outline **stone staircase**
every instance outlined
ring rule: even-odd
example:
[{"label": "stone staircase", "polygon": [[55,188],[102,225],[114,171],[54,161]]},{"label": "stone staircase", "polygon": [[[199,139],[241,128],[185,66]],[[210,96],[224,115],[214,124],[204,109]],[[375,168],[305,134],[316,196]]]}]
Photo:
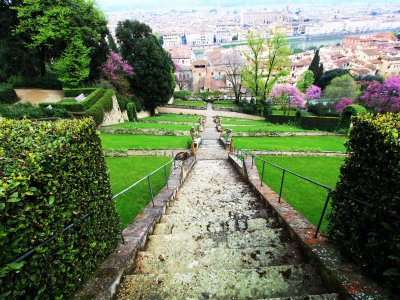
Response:
[{"label": "stone staircase", "polygon": [[208,157],[198,160],[182,187],[148,240],[145,249],[137,254],[134,273],[126,277],[119,289],[118,299],[337,299],[337,294],[331,294],[324,286],[315,268],[304,260],[295,244],[257,198],[248,185],[226,159],[227,153],[211,141],[203,144],[204,156],[208,151],[223,152],[225,159],[213,160]]}]

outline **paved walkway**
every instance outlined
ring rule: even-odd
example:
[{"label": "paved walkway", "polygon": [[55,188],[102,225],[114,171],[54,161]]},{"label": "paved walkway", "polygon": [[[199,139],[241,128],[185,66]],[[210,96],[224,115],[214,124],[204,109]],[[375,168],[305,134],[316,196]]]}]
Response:
[{"label": "paved walkway", "polygon": [[167,113],[175,113],[180,114],[178,113],[187,114],[191,114],[205,116],[217,116],[228,117],[245,119],[260,120],[264,120],[265,118],[257,116],[234,112],[218,111],[212,110],[212,104],[208,102],[207,109],[207,110],[182,109],[176,108],[158,107],[157,110],[158,112]]},{"label": "paved walkway", "polygon": [[336,295],[324,295],[326,291],[315,269],[303,259],[296,245],[256,196],[250,187],[228,161],[226,152],[218,143],[219,136],[211,117],[207,117],[206,124],[203,134],[203,143],[198,151],[198,160],[182,187],[150,237],[144,251],[138,253],[133,274],[126,277],[119,291],[118,299],[259,299],[296,297],[290,299],[336,299]]}]

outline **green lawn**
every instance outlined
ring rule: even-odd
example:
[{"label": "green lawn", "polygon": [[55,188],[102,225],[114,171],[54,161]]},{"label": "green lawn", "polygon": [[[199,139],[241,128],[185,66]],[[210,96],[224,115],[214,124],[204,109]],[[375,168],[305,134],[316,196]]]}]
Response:
[{"label": "green lawn", "polygon": [[135,122],[124,122],[126,123],[122,123],[109,126],[110,127],[121,127],[142,128],[156,129],[173,130],[184,130],[188,131],[190,130],[192,126],[190,125],[167,124],[159,123],[155,123]]},{"label": "green lawn", "polygon": [[197,107],[204,107],[206,106],[204,102],[200,101],[188,101],[178,100],[174,100],[173,104],[176,105],[194,106]]},{"label": "green lawn", "polygon": [[[313,157],[295,156],[291,157],[283,156],[259,156],[267,161],[282,167],[334,189],[340,173],[340,167],[345,159],[341,157]],[[286,172],[282,193],[282,197],[311,222],[317,226],[320,217],[327,197],[327,190]],[[276,192],[279,194],[282,175],[282,171],[267,164],[266,163],[264,173],[264,182]],[[262,167],[262,162],[255,159],[261,179]],[[322,224],[322,230],[326,230],[327,222],[325,217]],[[328,206],[327,213],[331,210]]]},{"label": "green lawn", "polygon": [[117,149],[121,150],[132,149],[172,149],[189,148],[191,138],[186,136],[165,136],[143,135],[116,134],[115,134],[101,134],[103,148],[106,150]]},{"label": "green lawn", "polygon": [[224,117],[220,117],[220,118],[222,125],[226,124],[239,125],[263,125],[270,124],[264,120],[259,120],[241,119]]},{"label": "green lawn", "polygon": [[213,103],[213,107],[217,107],[232,108],[239,108],[239,106],[237,104],[233,103]]},{"label": "green lawn", "polygon": [[228,128],[233,130],[235,132],[304,132],[309,131],[296,126],[284,125],[267,124],[263,123],[265,124],[262,126],[233,126],[231,125],[227,126],[223,126],[224,128]]},{"label": "green lawn", "polygon": [[[272,115],[284,115],[284,112],[283,111],[279,110],[273,110],[272,113]],[[291,116],[295,116],[296,114],[296,110],[290,110],[289,112],[285,112],[287,114],[285,115]]]},{"label": "green lawn", "polygon": [[[113,195],[118,193],[158,168],[170,160],[172,158],[166,157],[111,157],[106,159],[107,164],[109,171]],[[150,195],[148,181],[146,180],[115,199],[116,210],[120,216],[121,221],[120,223],[121,229],[125,228],[150,201]],[[151,177],[151,182],[154,196],[164,187],[166,183],[163,169]],[[171,164],[166,169],[168,175]]]},{"label": "green lawn", "polygon": [[269,150],[274,151],[344,151],[346,150],[343,144],[349,138],[342,136],[293,136],[291,137],[238,137],[234,138],[234,144],[236,148],[241,149]]},{"label": "green lawn", "polygon": [[151,122],[162,121],[177,122],[181,122],[198,123],[199,121],[199,117],[201,116],[182,114],[159,114],[152,117],[150,117],[144,118],[139,120],[142,122]]}]

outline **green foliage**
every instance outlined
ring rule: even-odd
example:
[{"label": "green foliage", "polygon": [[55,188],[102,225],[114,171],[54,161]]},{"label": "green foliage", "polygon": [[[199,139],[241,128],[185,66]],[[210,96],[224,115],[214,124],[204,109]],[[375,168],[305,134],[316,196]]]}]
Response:
[{"label": "green foliage", "polygon": [[320,99],[316,104],[312,104],[312,101],[308,102],[307,104],[308,112],[312,113],[318,116],[338,116],[338,114],[335,109],[335,106],[337,102],[334,98],[332,102],[330,99]]},{"label": "green foliage", "polygon": [[196,99],[203,101],[207,101],[213,94],[212,92],[208,91],[202,91],[204,92],[199,92],[193,93],[193,97]]},{"label": "green foliage", "polygon": [[339,77],[335,77],[325,89],[325,96],[328,98],[335,98],[337,99],[348,98],[354,101],[360,94],[360,88],[354,80],[351,75],[347,74]]},{"label": "green foliage", "polygon": [[352,118],[353,117],[366,114],[367,112],[366,108],[360,105],[357,105],[353,104],[346,107],[345,107],[340,116],[340,119],[336,129],[339,131],[343,131],[347,132],[349,130]]},{"label": "green foliage", "polygon": [[[318,48],[315,52],[313,59],[310,65],[308,70],[313,72],[314,80],[314,81],[317,85],[319,81],[320,81],[323,74],[323,65],[320,61],[319,49]],[[305,92],[305,90],[303,91],[299,86],[299,89],[303,92]]]},{"label": "green foliage", "polygon": [[83,94],[87,96],[89,95],[97,89],[95,88],[63,88],[63,92],[65,97],[72,97],[74,98],[80,95],[81,94]]},{"label": "green foliage", "polygon": [[182,90],[180,91],[175,91],[173,94],[173,95],[175,99],[188,100],[193,96],[193,93],[187,90]]},{"label": "green foliage", "polygon": [[70,43],[64,51],[61,57],[54,65],[57,75],[59,80],[67,86],[71,87],[75,87],[88,78],[90,71],[89,65],[90,63],[90,56],[89,58],[90,49],[84,46],[82,41],[78,37],[74,37]]},{"label": "green foliage", "polygon": [[[96,268],[115,248],[119,239],[119,219],[111,198],[112,194],[100,141],[93,121],[87,119],[81,120],[64,120],[56,122],[33,122],[29,120],[16,121],[7,119],[0,122],[0,168],[1,172],[0,183],[0,225],[2,236],[0,240],[1,271],[0,282],[1,287],[0,298],[13,299],[35,297],[39,299],[59,298],[70,295]],[[35,253],[18,264],[11,264],[15,259],[54,235],[55,239],[48,244],[38,248]],[[74,222],[74,227],[62,234],[62,229]],[[87,213],[91,215],[85,220],[81,220]]]},{"label": "green foliage", "polygon": [[163,136],[141,135],[119,134],[102,134],[102,141],[104,149],[109,150],[118,149],[122,150],[133,149],[180,149],[184,148],[188,149],[190,145],[191,138],[187,136]]},{"label": "green foliage", "polygon": [[336,130],[339,121],[339,117],[325,117],[311,116],[307,116],[305,117],[301,117],[298,123],[301,128],[309,130],[334,131]]},{"label": "green foliage", "polygon": [[112,98],[114,94],[114,90],[106,90],[100,99],[95,102],[90,108],[83,112],[83,115],[87,117],[89,116],[93,117],[94,120],[97,126],[101,125],[103,121],[105,112],[107,112],[111,111],[113,107],[113,103]]},{"label": "green foliage", "polygon": [[134,122],[132,121],[137,121],[137,114],[135,104],[132,102],[131,102],[127,104],[126,107],[127,112],[129,121]]},{"label": "green foliage", "polygon": [[266,120],[268,122],[275,124],[290,124],[290,123],[294,124],[296,122],[296,118],[295,116],[283,115],[267,115]]},{"label": "green foliage", "polygon": [[354,127],[351,131],[348,146],[348,155],[341,169],[341,175],[332,199],[332,213],[330,217],[329,233],[348,258],[355,260],[364,268],[381,279],[387,279],[399,293],[400,281],[400,220],[399,216],[400,208],[400,165],[400,141],[399,137],[400,125],[400,114],[373,115],[367,114],[353,119]]},{"label": "green foliage", "polygon": [[12,85],[3,83],[0,83],[0,103],[7,103],[12,104],[18,101],[19,100],[17,95]]},{"label": "green foliage", "polygon": [[18,103],[14,105],[4,104],[0,104],[0,116],[11,119],[23,119],[24,117],[29,118],[36,119],[53,117],[66,118],[70,118],[72,114],[64,109],[54,108],[50,110],[42,106],[33,105],[29,103]]},{"label": "green foliage", "polygon": [[311,70],[307,70],[307,71],[303,73],[301,78],[299,82],[297,83],[297,87],[301,92],[305,93],[308,87],[310,87],[314,82],[314,74]]},{"label": "green foliage", "polygon": [[167,103],[171,97],[176,86],[175,77],[173,71],[174,67],[170,56],[159,44],[156,38],[152,33],[151,29],[147,25],[136,21],[126,20],[120,23],[119,21],[116,31],[117,40],[120,46],[122,57],[134,68],[134,72],[131,82],[132,89],[137,97],[143,101],[143,105],[147,110],[148,108],[153,116],[157,106]]},{"label": "green foliage", "polygon": [[336,69],[330,70],[326,72],[324,72],[319,81],[316,81],[316,83],[320,88],[324,90],[330,83],[332,79],[351,73],[348,71],[350,70],[338,68]]}]

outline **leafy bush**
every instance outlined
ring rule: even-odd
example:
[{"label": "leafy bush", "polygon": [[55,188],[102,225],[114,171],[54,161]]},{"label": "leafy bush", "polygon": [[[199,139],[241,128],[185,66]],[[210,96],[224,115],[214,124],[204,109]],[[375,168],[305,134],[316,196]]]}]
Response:
[{"label": "leafy bush", "polygon": [[18,97],[12,85],[10,84],[1,83],[0,86],[0,103],[7,103],[12,104],[18,101]]},{"label": "leafy bush", "polygon": [[182,90],[180,91],[175,91],[173,94],[173,96],[175,99],[188,100],[193,96],[193,93],[187,90]]},{"label": "leafy bush", "polygon": [[113,103],[112,98],[114,94],[114,90],[107,90],[98,101],[82,114],[87,117],[92,116],[97,126],[101,125],[103,121],[105,112],[107,112],[111,111],[113,107]]},{"label": "leafy bush", "polygon": [[296,117],[294,116],[275,115],[274,115],[269,115],[266,117],[266,121],[272,123],[276,124],[280,124],[295,123],[296,121]]},{"label": "leafy bush", "polygon": [[307,107],[308,111],[318,116],[338,116],[337,112],[335,110],[335,106],[337,102],[331,101],[324,102],[320,102],[313,104],[310,100],[307,104]]},{"label": "leafy bush", "polygon": [[97,89],[96,89],[83,100],[84,101],[78,102],[68,101],[66,102],[62,100],[58,102],[50,103],[40,103],[39,105],[43,107],[46,107],[50,105],[54,108],[62,108],[67,110],[71,112],[82,112],[88,109],[92,106],[102,97],[106,90],[99,88]]},{"label": "leafy bush", "polygon": [[372,115],[368,114],[354,118],[354,127],[350,133],[350,138],[348,144],[348,155],[341,169],[341,175],[332,199],[332,212],[330,216],[329,234],[348,257],[353,259],[370,272],[380,278],[386,278],[399,293],[400,281],[400,176],[400,142],[399,138],[400,124],[400,114]]},{"label": "leafy bush", "polygon": [[137,120],[137,117],[136,108],[134,103],[131,102],[127,104],[126,108],[128,116],[129,121],[131,121],[132,122]]},{"label": "leafy bush", "polygon": [[37,76],[21,77],[17,77],[13,78],[11,82],[14,86],[15,88],[19,87],[22,88],[31,88],[54,89],[61,89],[62,85],[60,81],[57,78],[54,73],[53,73],[49,70],[48,69],[45,76]]},{"label": "leafy bush", "polygon": [[337,130],[348,131],[350,127],[351,119],[353,116],[362,115],[367,113],[367,111],[364,106],[356,105],[347,105],[341,113],[340,120],[337,126]]},{"label": "leafy bush", "polygon": [[96,88],[63,88],[64,95],[65,97],[69,97],[74,98],[83,93],[86,96],[90,94],[96,90]]},{"label": "leafy bush", "polygon": [[297,110],[296,113],[295,118],[296,116],[296,123],[299,123],[301,118],[306,117],[308,116],[308,112],[307,111],[302,109],[303,110]]},{"label": "leafy bush", "polygon": [[339,117],[324,117],[312,116],[308,116],[306,117],[301,117],[299,120],[298,125],[304,129],[309,130],[314,130],[331,131],[335,131],[339,121]]},{"label": "leafy bush", "polygon": [[64,109],[56,109],[58,108],[49,109],[39,106],[28,103],[18,103],[14,105],[6,104],[0,104],[0,115],[3,117],[13,119],[22,119],[25,117],[31,119],[36,119],[53,117],[66,118],[70,118],[72,115]]},{"label": "leafy bush", "polygon": [[[93,121],[88,119],[80,120],[63,120],[55,122],[41,122],[26,120],[18,121],[5,119],[0,124],[0,208],[0,226],[2,236],[0,240],[0,283],[1,287],[0,298],[4,299],[33,298],[44,299],[57,298],[70,295],[115,248],[119,239],[119,219],[111,198],[112,194],[100,140]],[[36,249],[32,256],[26,258],[20,263],[12,263],[19,257],[52,236],[56,237],[51,242]],[[72,223],[75,225],[69,230],[62,233],[63,228]],[[89,217],[82,219],[89,212]]]}]

